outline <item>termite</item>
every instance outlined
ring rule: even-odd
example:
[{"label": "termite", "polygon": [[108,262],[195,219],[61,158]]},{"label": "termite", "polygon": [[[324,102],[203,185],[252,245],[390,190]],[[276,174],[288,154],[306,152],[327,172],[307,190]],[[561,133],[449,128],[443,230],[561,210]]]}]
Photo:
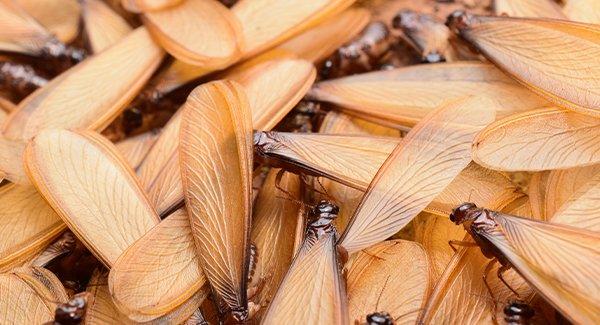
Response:
[{"label": "termite", "polygon": [[409,42],[421,55],[423,62],[430,63],[445,62],[451,48],[448,41],[451,34],[447,26],[440,22],[437,22],[433,16],[419,13],[411,10],[401,10],[393,19],[393,27],[402,31],[407,37]]}]

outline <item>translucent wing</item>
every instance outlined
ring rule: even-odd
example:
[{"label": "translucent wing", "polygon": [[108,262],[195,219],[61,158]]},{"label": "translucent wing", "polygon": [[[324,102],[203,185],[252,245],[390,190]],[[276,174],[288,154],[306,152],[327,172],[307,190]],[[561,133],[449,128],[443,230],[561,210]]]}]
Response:
[{"label": "translucent wing", "polygon": [[[253,128],[267,130],[275,126],[284,116],[299,100],[314,79],[314,67],[301,60],[268,60],[263,64],[236,72],[232,79],[236,79],[242,82],[250,102],[252,113]],[[161,215],[172,210],[183,200],[183,194],[179,169],[178,141],[181,119],[179,113],[172,117],[154,146],[152,148],[138,170],[138,174],[144,187],[148,193],[151,201]]]},{"label": "translucent wing", "polygon": [[566,110],[547,108],[515,115],[496,122],[486,128],[475,138],[473,146],[473,159],[481,165],[492,169],[510,171],[535,171],[551,169],[561,169],[594,164],[600,162],[600,143],[595,140],[600,128],[600,119]]},{"label": "translucent wing", "polygon": [[316,71],[311,63],[303,60],[283,59],[279,60],[271,60],[242,71],[234,75],[227,76],[226,78],[238,82],[245,87],[249,102],[252,109],[252,117],[254,128],[269,130],[276,126],[284,117],[300,100],[308,90],[314,81],[316,76]]},{"label": "translucent wing", "polygon": [[421,308],[424,304],[429,289],[430,281],[429,266],[425,250],[417,243],[401,240],[393,240],[383,242],[363,251],[359,252],[349,262],[347,279],[349,300],[348,305],[351,320],[363,324],[367,315],[376,312],[386,311],[395,320],[394,324],[415,324]]},{"label": "translucent wing", "polygon": [[600,164],[590,166],[561,170],[554,170],[547,172],[547,181],[543,188],[543,196],[545,197],[544,208],[545,212],[548,216],[548,219],[554,216],[557,211],[562,208],[565,203],[570,200],[571,197],[584,185],[592,180],[600,171]]},{"label": "translucent wing", "polygon": [[257,247],[257,263],[252,276],[252,280],[249,284],[249,288],[259,288],[258,296],[250,299],[259,306],[266,306],[272,300],[279,285],[290,265],[294,254],[294,241],[292,237],[300,221],[297,217],[299,210],[299,205],[289,199],[300,200],[300,182],[298,176],[287,173],[283,175],[279,186],[290,193],[283,192],[275,187],[276,177],[279,170],[273,169],[269,173],[257,197],[253,214],[253,222],[251,236],[251,240]]},{"label": "translucent wing", "polygon": [[77,0],[48,0],[44,1],[30,0],[15,0],[23,9],[63,43],[69,43],[77,36],[79,29],[79,24],[81,8]]},{"label": "translucent wing", "polygon": [[541,107],[547,105],[546,101],[520,86],[500,71],[488,64],[469,62],[456,62],[413,66],[386,71],[380,71],[319,82],[310,90],[309,96],[321,101],[330,102],[342,107],[345,112],[389,126],[412,126],[419,122],[424,116],[445,102],[472,95],[484,95],[494,100],[488,105],[496,109],[499,118],[515,113]]},{"label": "translucent wing", "polygon": [[[88,306],[85,320],[86,324],[98,325],[109,324],[123,324],[127,325],[134,324],[141,324],[139,322],[131,320],[116,307],[109,291],[108,281],[106,273],[97,269],[90,280],[87,291],[92,294],[93,298]],[[144,319],[143,324],[181,324],[197,310],[208,294],[208,290],[200,289],[193,296],[178,307],[159,317],[152,315],[137,315],[138,319]]]},{"label": "translucent wing", "polygon": [[190,95],[185,105],[182,119],[180,141],[180,157],[181,173],[187,209],[190,215],[190,221],[202,267],[214,291],[235,311],[242,311],[247,308],[246,286],[247,274],[247,253],[248,235],[250,228],[252,187],[252,124],[249,103],[241,87],[234,82],[217,81],[196,88]]},{"label": "translucent wing", "polygon": [[22,157],[25,144],[22,140],[11,140],[0,136],[0,178],[4,178],[14,183],[28,185],[29,181],[23,169]]},{"label": "translucent wing", "polygon": [[588,181],[575,191],[564,205],[554,214],[550,220],[556,223],[565,224],[598,232],[600,232],[600,171],[593,176]]},{"label": "translucent wing", "polygon": [[430,114],[411,130],[381,167],[370,184],[363,199],[340,240],[340,245],[350,252],[354,252],[372,245],[389,237],[407,224],[437,196],[470,162],[470,142],[480,130],[494,119],[494,111],[487,105],[488,101],[478,98],[467,98],[443,106]]},{"label": "translucent wing", "polygon": [[600,308],[600,284],[595,280],[600,271],[600,234],[596,232],[565,226],[520,218],[502,214],[496,214],[495,219],[498,224],[496,228],[481,234],[503,253],[518,272],[545,298],[564,315],[575,323],[585,323],[591,324],[599,322]]},{"label": "translucent wing", "polygon": [[345,292],[343,279],[340,272],[335,243],[335,235],[331,232],[311,245],[304,244],[292,263],[263,319],[263,324],[279,324],[283,319],[288,324],[348,324],[347,298]]},{"label": "translucent wing", "polygon": [[3,239],[0,243],[0,271],[8,269],[23,262],[40,251],[56,238],[66,227],[59,217],[37,192],[32,186],[13,185],[4,185],[0,190],[0,204],[3,208],[0,212],[0,235]]},{"label": "translucent wing", "polygon": [[593,24],[600,24],[600,4],[598,1],[590,0],[568,0],[563,9],[565,14],[570,20],[588,23]]},{"label": "translucent wing", "polygon": [[48,128],[76,128],[100,130],[109,124],[138,92],[160,62],[163,53],[154,43],[144,28],[139,28],[110,49],[88,59],[63,73],[44,87],[39,89],[20,103],[18,110],[13,113],[5,125],[4,134],[11,138],[31,138],[41,130]]},{"label": "translucent wing", "polygon": [[279,45],[277,48],[287,50],[295,54],[299,57],[315,63],[319,62],[325,59],[341,46],[349,41],[359,33],[366,26],[369,21],[370,16],[368,11],[364,9],[349,9],[332,19],[315,26]]},{"label": "translucent wing", "polygon": [[460,26],[460,34],[479,49],[485,56],[524,85],[553,103],[582,113],[600,116],[600,81],[597,77],[600,73],[600,65],[597,58],[600,52],[600,26],[565,21],[500,17],[489,17],[465,15],[466,23]]},{"label": "translucent wing", "polygon": [[494,8],[495,14],[499,16],[503,15],[507,15],[511,17],[547,18],[567,20],[567,19],[560,6],[551,0],[494,0]]},{"label": "translucent wing", "polygon": [[33,55],[39,54],[45,44],[53,40],[53,36],[32,17],[24,10],[13,1],[0,1],[0,47],[3,51],[16,52]]},{"label": "translucent wing", "polygon": [[122,254],[111,269],[108,283],[114,302],[122,312],[132,319],[140,321],[158,317],[176,308],[198,292],[206,283],[196,251],[187,213],[181,209],[171,214],[132,245]]},{"label": "translucent wing", "polygon": [[144,13],[143,20],[149,31],[160,44],[172,55],[183,62],[209,69],[223,68],[237,60],[240,54],[241,34],[240,26],[236,19],[227,8],[215,0],[186,0],[180,4],[157,11],[151,11]]},{"label": "translucent wing", "polygon": [[125,9],[134,13],[138,13],[148,11],[160,11],[179,4],[185,0],[121,0],[121,4]]},{"label": "translucent wing", "polygon": [[322,21],[333,14],[341,11],[352,4],[354,0],[317,0],[313,1],[295,0],[240,0],[232,9],[233,13],[239,20],[242,26],[245,46],[244,57],[250,57],[289,38],[294,35]]},{"label": "translucent wing", "polygon": [[121,253],[151,228],[159,222],[158,216],[151,206],[132,172],[110,143],[99,135],[91,132],[79,133],[63,130],[47,130],[35,137],[28,145],[25,153],[26,171],[42,195],[68,226],[82,241],[106,266],[110,267]]},{"label": "translucent wing", "polygon": [[0,312],[0,322],[6,324],[42,324],[54,319],[54,311],[53,306],[44,300],[36,291],[14,274],[0,274]]},{"label": "translucent wing", "polygon": [[115,144],[120,153],[133,169],[135,169],[139,166],[155,143],[159,137],[160,133],[155,131],[149,131],[126,139]]},{"label": "translucent wing", "polygon": [[107,4],[100,0],[81,0],[82,10],[82,17],[87,38],[94,53],[98,53],[116,43],[132,31],[132,29],[124,19],[110,8]]}]

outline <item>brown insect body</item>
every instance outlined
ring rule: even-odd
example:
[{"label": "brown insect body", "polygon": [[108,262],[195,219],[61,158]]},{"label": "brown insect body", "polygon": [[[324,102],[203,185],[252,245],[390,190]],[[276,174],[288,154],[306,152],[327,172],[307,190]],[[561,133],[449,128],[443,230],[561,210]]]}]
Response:
[{"label": "brown insect body", "polygon": [[517,301],[510,302],[505,306],[504,311],[505,316],[504,319],[508,325],[526,325],[531,324],[531,320],[534,316],[535,312],[531,306],[522,301]]},{"label": "brown insect body", "polygon": [[339,212],[339,207],[332,203],[328,201],[322,200],[312,209],[311,213],[311,217],[315,219],[308,226],[307,234],[307,238],[314,238],[314,240],[318,240],[327,234],[334,233],[338,234],[333,222],[336,219]]},{"label": "brown insect body", "polygon": [[436,63],[446,61],[447,53],[450,47],[448,42],[450,35],[449,29],[443,24],[435,20],[433,16],[419,13],[407,9],[399,12],[393,19],[393,28],[402,30],[408,38],[413,46],[421,53],[422,61],[428,63]]},{"label": "brown insect body", "polygon": [[41,59],[51,61],[61,72],[84,60],[87,56],[87,52],[83,49],[67,45],[56,39],[52,39],[51,41],[45,43],[38,55]]},{"label": "brown insect body", "polygon": [[390,49],[393,42],[393,38],[386,24],[380,21],[376,21],[370,23],[357,38],[348,44],[341,47],[328,59],[321,66],[320,73],[323,78],[330,78],[345,75],[369,71],[373,70],[377,66],[379,61]]},{"label": "brown insect body", "polygon": [[19,97],[24,97],[36,90],[36,89],[45,85],[48,81],[45,77],[41,76],[31,65],[5,61],[0,63],[0,88]]},{"label": "brown insect body", "polygon": [[55,311],[55,317],[54,322],[50,322],[49,324],[60,325],[77,325],[82,323],[85,317],[88,302],[89,294],[90,293],[85,292],[77,294],[74,297],[66,303],[60,304],[57,307]]},{"label": "brown insect body", "polygon": [[462,224],[467,232],[468,232],[478,245],[486,258],[495,258],[504,266],[510,266],[509,262],[503,254],[482,235],[484,233],[489,233],[493,232],[497,229],[498,224],[493,217],[498,214],[498,212],[487,210],[488,209],[478,208],[474,203],[464,203],[454,209],[450,216],[451,221],[458,225]]},{"label": "brown insect body", "polygon": [[283,122],[280,123],[280,129],[293,132],[308,133],[313,132],[314,129],[319,116],[323,113],[320,102],[304,99],[299,102],[288,115]]},{"label": "brown insect body", "polygon": [[385,312],[375,312],[366,316],[366,324],[369,325],[392,325],[395,323],[389,313]]}]

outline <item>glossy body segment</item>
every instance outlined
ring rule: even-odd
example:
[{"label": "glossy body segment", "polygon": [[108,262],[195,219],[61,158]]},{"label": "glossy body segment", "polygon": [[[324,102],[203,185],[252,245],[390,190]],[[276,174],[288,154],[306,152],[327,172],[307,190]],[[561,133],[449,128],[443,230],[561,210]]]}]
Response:
[{"label": "glossy body segment", "polygon": [[362,201],[340,241],[340,245],[351,253],[367,247],[385,239],[404,227],[440,193],[471,161],[470,142],[481,129],[493,121],[495,115],[484,99],[467,98],[441,107],[429,115],[413,128],[394,150],[372,180]]},{"label": "glossy body segment", "polygon": [[247,281],[247,259],[251,212],[252,182],[252,124],[248,100],[241,87],[237,83],[226,81],[216,81],[196,88],[190,95],[184,107],[180,137],[180,157],[181,173],[187,209],[190,215],[190,221],[202,267],[214,291],[231,309],[237,319],[242,320],[246,318],[248,305],[246,293]]}]

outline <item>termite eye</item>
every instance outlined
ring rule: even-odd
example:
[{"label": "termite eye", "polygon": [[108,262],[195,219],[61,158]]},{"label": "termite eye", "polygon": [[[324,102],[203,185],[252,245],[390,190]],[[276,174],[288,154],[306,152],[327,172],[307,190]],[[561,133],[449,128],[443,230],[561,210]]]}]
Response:
[{"label": "termite eye", "polygon": [[366,320],[368,325],[392,325],[393,321],[389,313],[383,312],[376,312],[366,316]]},{"label": "termite eye", "polygon": [[523,302],[518,301],[514,301],[508,305],[504,308],[504,312],[506,315],[513,316],[522,316],[526,318],[530,318],[534,316],[535,312],[531,307]]}]

